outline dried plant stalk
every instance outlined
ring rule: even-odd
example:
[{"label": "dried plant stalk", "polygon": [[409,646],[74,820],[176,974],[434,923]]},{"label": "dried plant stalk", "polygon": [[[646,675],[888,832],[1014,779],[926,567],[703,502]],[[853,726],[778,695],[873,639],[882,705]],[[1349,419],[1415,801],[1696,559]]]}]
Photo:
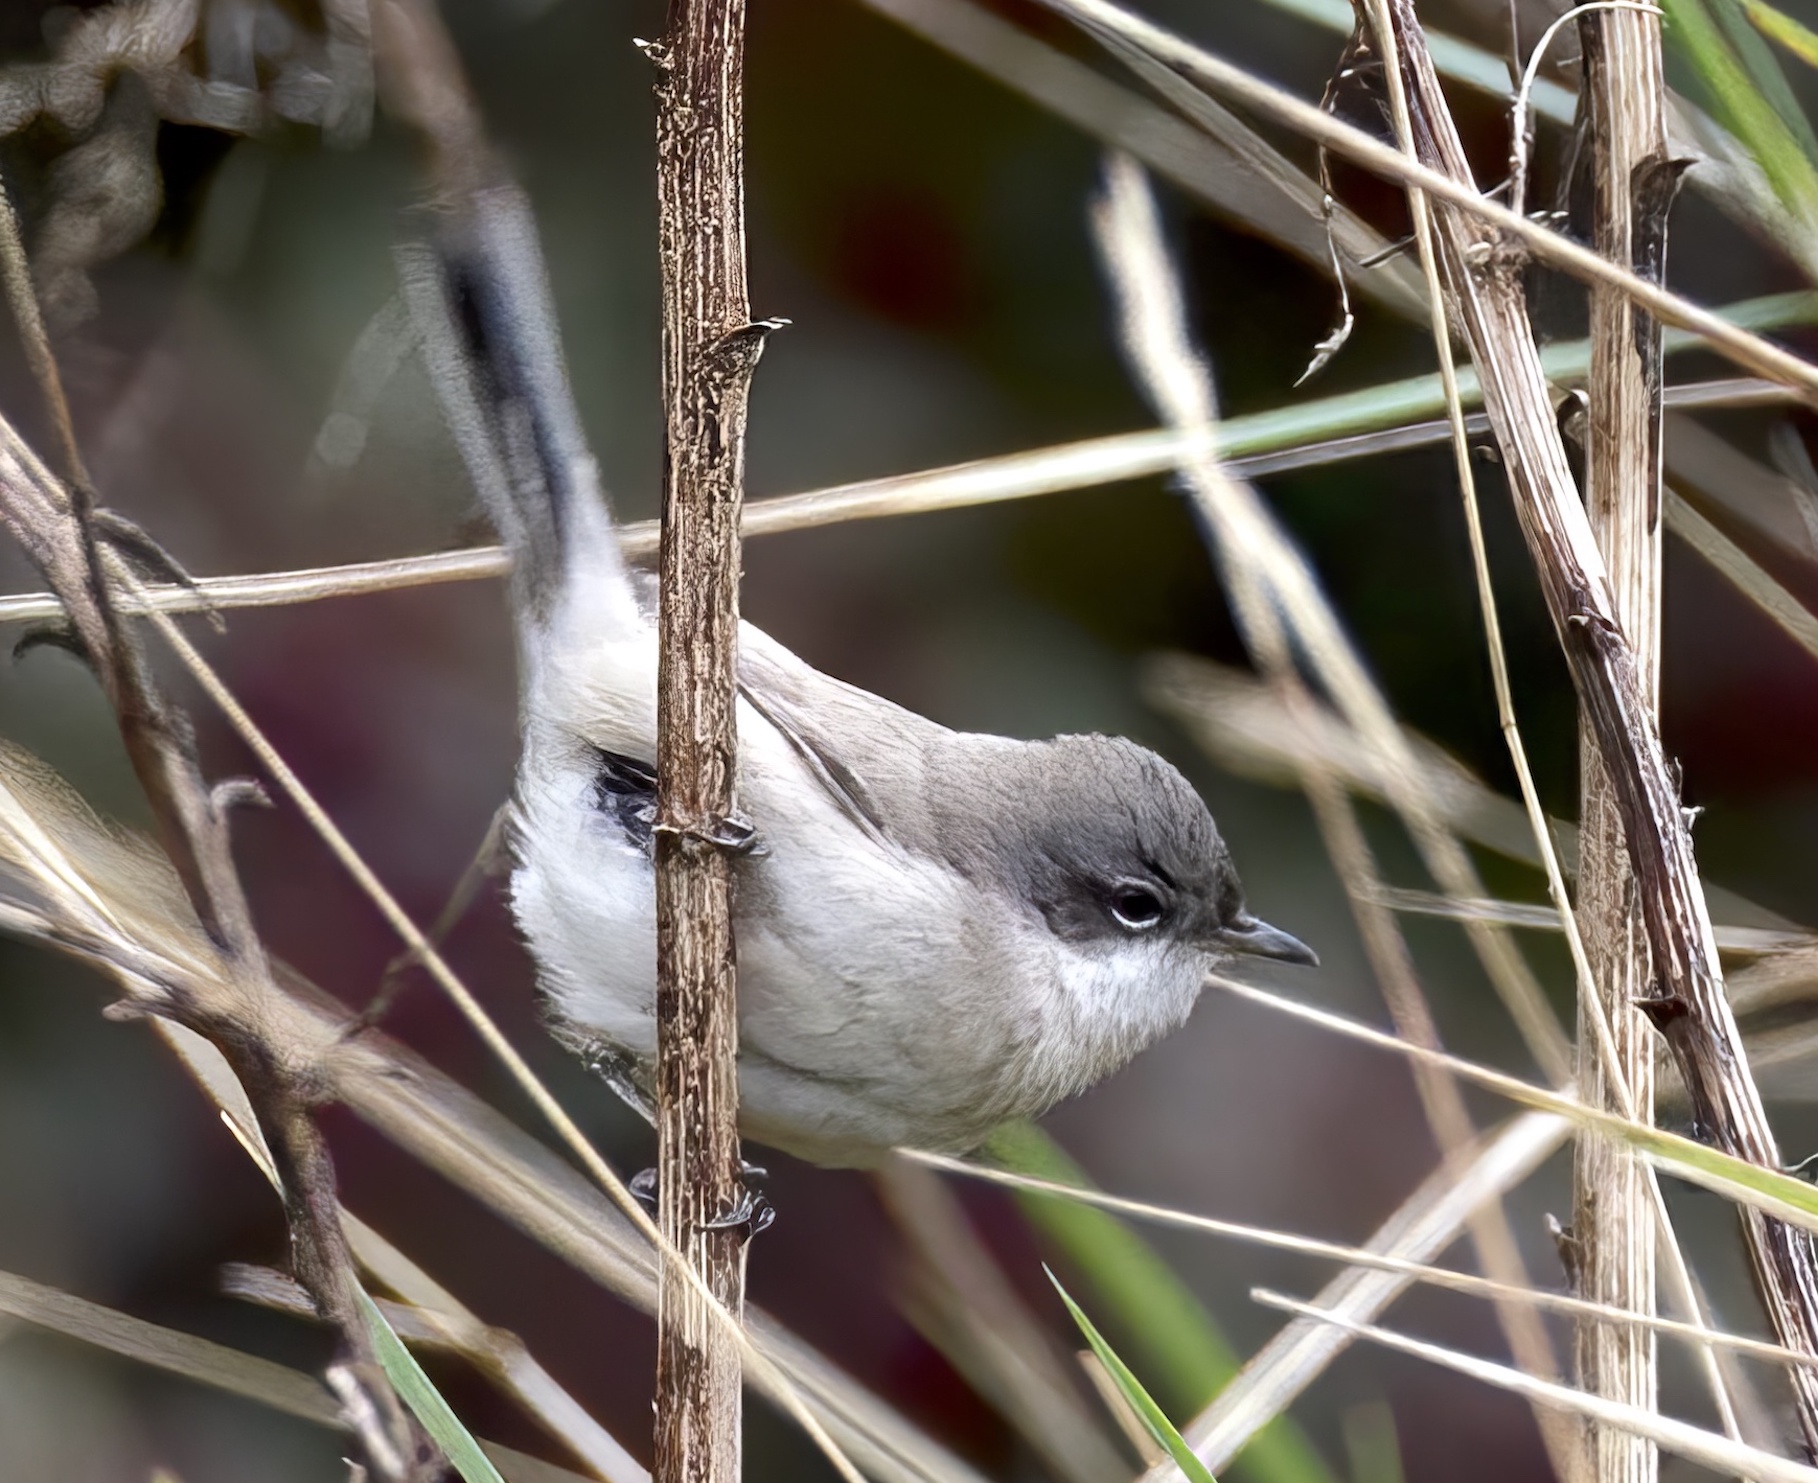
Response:
[{"label": "dried plant stalk", "polygon": [[908,1315],[979,1392],[1019,1429],[1059,1483],[1120,1483],[1129,1477],[1129,1465],[1104,1432],[1102,1413],[1084,1403],[1071,1357],[1058,1348],[974,1231],[959,1199],[908,1151],[895,1155],[876,1175],[876,1190],[907,1244],[911,1259],[906,1292]]},{"label": "dried plant stalk", "polygon": [[[1592,360],[1586,445],[1586,504],[1608,575],[1617,618],[1633,652],[1637,678],[1652,715],[1658,714],[1661,533],[1661,336],[1655,319],[1607,284],[1591,288]],[[1649,958],[1631,877],[1620,808],[1593,725],[1581,722],[1581,864],[1576,910],[1593,982],[1580,988],[1578,1094],[1591,1104],[1644,1120],[1652,1120],[1654,1036],[1637,1004],[1649,991]],[[1658,281],[1662,273],[1666,213],[1677,172],[1667,145],[1659,19],[1639,10],[1605,10],[1580,19],[1594,175],[1594,242],[1599,252]],[[1576,1151],[1573,1229],[1579,1291],[1587,1298],[1641,1314],[1654,1313],[1656,1232],[1647,1170],[1616,1140],[1581,1132]],[[1580,1321],[1578,1347],[1579,1384],[1588,1392],[1651,1412],[1657,1407],[1656,1340],[1649,1328]],[[1658,1448],[1646,1437],[1610,1426],[1594,1426],[1591,1440],[1598,1483],[1651,1483],[1658,1475]],[[1605,1033],[1624,1085],[1613,1085],[1597,1045]]]},{"label": "dried plant stalk", "polygon": [[[188,985],[158,980],[161,992],[134,1003],[130,1013],[159,1013],[197,1032],[220,1049],[251,1097],[274,1159],[289,1227],[294,1271],[324,1316],[339,1329],[340,1351],[328,1374],[345,1388],[373,1475],[392,1483],[418,1483],[441,1476],[441,1461],[386,1381],[358,1302],[358,1280],[338,1218],[333,1164],[311,1114],[310,1089],[298,1072],[292,1045],[272,1031],[267,1010],[277,991],[232,858],[227,826],[232,790],[211,790],[202,777],[187,719],[169,705],[112,598],[117,588],[138,591],[138,583],[101,534],[90,489],[68,488],[54,477],[4,418],[0,418],[0,524],[18,541],[63,605],[71,640],[86,658],[113,709],[131,763],[152,807],[166,855],[183,891],[168,901],[170,911],[191,916],[214,970],[203,993]],[[16,783],[28,764],[9,753],[0,767]],[[15,301],[15,313],[30,336],[34,319]]]},{"label": "dried plant stalk", "polygon": [[[737,1125],[737,1007],[732,905],[733,852],[750,834],[735,816],[739,534],[748,389],[767,328],[751,325],[745,267],[742,160],[743,0],[671,0],[665,42],[649,51],[656,68],[659,238],[663,283],[663,361],[666,453],[659,610],[657,896],[657,1115],[661,1229],[731,1314],[742,1311],[745,1224],[732,1219],[745,1195]],[[654,1477],[661,1483],[735,1479],[740,1475],[741,1358],[699,1291],[664,1269],[661,1282]]]},{"label": "dried plant stalk", "polygon": [[[54,475],[5,419],[0,417],[0,524],[17,540],[57,597],[69,644],[85,658],[114,713],[127,756],[156,819],[159,839],[188,899],[172,909],[192,912],[220,965],[221,994],[197,996],[171,990],[154,1010],[203,1036],[219,1049],[248,1091],[267,1139],[288,1223],[294,1271],[326,1318],[339,1329],[339,1350],[327,1376],[354,1422],[373,1475],[400,1483],[441,1477],[442,1459],[386,1380],[360,1301],[358,1280],[339,1220],[332,1158],[312,1118],[311,1091],[297,1074],[287,1046],[267,1035],[263,1008],[276,989],[232,855],[228,814],[241,793],[230,783],[211,789],[204,778],[187,718],[166,699],[117,600],[121,592],[143,597],[141,585],[115,546],[123,524],[101,508],[77,444],[70,412],[11,201],[0,190],[0,282],[57,439],[60,474]],[[144,538],[127,531],[129,548]]]},{"label": "dried plant stalk", "polygon": [[1259,1303],[1318,1322],[1333,1322],[1374,1343],[1414,1356],[1568,1415],[1590,1418],[1604,1425],[1626,1427],[1654,1439],[1661,1445],[1717,1474],[1770,1483],[1812,1483],[1818,1475],[1812,1468],[1680,1421],[1625,1407],[1568,1387],[1541,1381],[1510,1368],[1374,1326],[1323,1315],[1314,1305],[1298,1302],[1266,1289],[1253,1289],[1252,1298]]},{"label": "dried plant stalk", "polygon": [[[1524,255],[1512,240],[1448,197],[1434,201],[1442,261],[1458,324],[1477,364],[1517,513],[1620,815],[1628,865],[1653,967],[1643,1007],[1672,1047],[1699,1123],[1722,1149],[1767,1167],[1781,1160],[1730,1012],[1676,785],[1654,724],[1647,687],[1624,629],[1604,564],[1571,476],[1528,318],[1520,276]],[[1774,1326],[1785,1347],[1818,1354],[1818,1268],[1808,1236],[1753,1210],[1742,1214],[1753,1264]],[[1420,161],[1457,184],[1473,179],[1409,0],[1390,0],[1389,8]],[[1818,1377],[1804,1370],[1791,1375],[1807,1445],[1818,1449]]]},{"label": "dried plant stalk", "polygon": [[[1181,431],[1215,425],[1216,401],[1209,368],[1188,338],[1181,300],[1146,179],[1129,156],[1108,156],[1103,193],[1094,206],[1094,228],[1118,305],[1124,352],[1150,401]],[[1252,490],[1238,486],[1211,452],[1183,465],[1184,482],[1215,551],[1246,645],[1291,714],[1310,716],[1314,702],[1294,662],[1290,633],[1314,627],[1306,588],[1296,594],[1282,575],[1306,564],[1275,527]],[[1394,913],[1382,905],[1379,874],[1347,793],[1332,770],[1310,759],[1300,778],[1347,894],[1369,960],[1399,1033],[1413,1042],[1437,1047],[1439,1036]],[[1443,1153],[1462,1160],[1476,1133],[1459,1089],[1448,1077],[1417,1074],[1416,1085],[1428,1122]],[[1517,1245],[1501,1208],[1489,1204],[1471,1220],[1473,1238],[1487,1270],[1513,1285],[1528,1286]],[[1542,1376],[1556,1377],[1560,1370],[1546,1331],[1531,1311],[1504,1305],[1497,1312],[1521,1365]],[[1558,1472],[1576,1483],[1577,1438],[1548,1415],[1538,1415]],[[1313,642],[1314,669],[1330,682],[1333,661],[1344,648],[1341,638],[1324,652]],[[1443,832],[1416,825],[1416,839],[1424,845]]]},{"label": "dried plant stalk", "polygon": [[[1417,1262],[1433,1259],[1454,1242],[1474,1214],[1523,1183],[1562,1144],[1568,1129],[1559,1119],[1538,1113],[1522,1116],[1481,1139],[1468,1162],[1448,1161],[1424,1182],[1364,1244],[1369,1252]],[[1286,1410],[1348,1346],[1348,1334],[1332,1323],[1307,1319],[1286,1325],[1183,1431],[1194,1451],[1209,1470],[1220,1475],[1265,1425]],[[1413,1280],[1404,1273],[1350,1267],[1322,1287],[1314,1301],[1323,1310],[1361,1323],[1377,1316],[1407,1290]],[[1151,1466],[1140,1483],[1185,1483],[1185,1475],[1171,1458]]]}]

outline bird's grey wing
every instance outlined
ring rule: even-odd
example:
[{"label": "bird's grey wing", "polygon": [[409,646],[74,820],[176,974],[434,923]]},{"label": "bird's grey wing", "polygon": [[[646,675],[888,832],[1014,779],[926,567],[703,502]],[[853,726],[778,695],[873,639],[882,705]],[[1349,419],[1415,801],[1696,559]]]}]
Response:
[{"label": "bird's grey wing", "polygon": [[863,779],[827,747],[805,711],[761,683],[741,678],[740,693],[744,700],[777,731],[803,763],[808,772],[840,809],[841,813],[876,845],[888,844],[881,818]]},{"label": "bird's grey wing", "polygon": [[877,696],[818,671],[762,631],[747,624],[742,626],[739,668],[740,694],[782,737],[809,773],[849,820],[876,845],[923,852],[932,820],[926,793],[926,759],[930,745],[955,735],[940,725]]}]

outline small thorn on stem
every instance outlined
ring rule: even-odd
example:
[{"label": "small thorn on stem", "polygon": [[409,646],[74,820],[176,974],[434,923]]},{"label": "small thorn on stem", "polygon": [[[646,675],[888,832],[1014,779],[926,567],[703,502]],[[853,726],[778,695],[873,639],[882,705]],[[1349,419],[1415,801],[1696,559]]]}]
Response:
[{"label": "small thorn on stem", "polygon": [[216,784],[210,791],[210,803],[218,815],[224,815],[239,807],[256,807],[269,810],[275,806],[270,794],[259,780],[243,777],[226,779]]}]

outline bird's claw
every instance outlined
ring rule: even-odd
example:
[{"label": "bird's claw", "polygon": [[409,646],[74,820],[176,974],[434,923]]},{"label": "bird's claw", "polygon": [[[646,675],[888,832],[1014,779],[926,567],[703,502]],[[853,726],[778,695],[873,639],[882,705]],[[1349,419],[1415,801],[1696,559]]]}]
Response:
[{"label": "bird's claw", "polygon": [[745,1190],[727,1213],[710,1221],[702,1222],[699,1229],[711,1231],[747,1228],[745,1237],[747,1241],[774,1223],[777,1209],[761,1193]]},{"label": "bird's claw", "polygon": [[768,854],[768,848],[755,825],[742,817],[730,816],[698,824],[677,825],[659,820],[652,825],[652,834],[676,837],[687,846],[717,850],[734,857],[747,856],[760,858]]},{"label": "bird's claw", "polygon": [[[727,1230],[748,1227],[746,1240],[773,1225],[777,1209],[760,1193],[746,1188],[725,1214],[699,1224],[698,1229],[708,1231]],[[659,1203],[659,1174],[656,1168],[648,1168],[635,1175],[628,1183],[629,1192],[655,1214]],[[741,1159],[741,1174],[747,1178],[761,1178],[767,1176],[764,1169]]]},{"label": "bird's claw", "polygon": [[647,1168],[632,1177],[627,1186],[631,1195],[655,1213],[659,1202],[659,1176],[657,1168]]}]

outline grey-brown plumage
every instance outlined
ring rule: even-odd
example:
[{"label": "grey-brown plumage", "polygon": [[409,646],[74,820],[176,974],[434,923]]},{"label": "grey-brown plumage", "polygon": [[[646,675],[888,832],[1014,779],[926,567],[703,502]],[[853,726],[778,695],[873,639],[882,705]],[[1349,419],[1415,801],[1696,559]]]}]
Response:
[{"label": "grey-brown plumage", "polygon": [[[738,799],[762,846],[738,862],[735,928],[739,954],[741,1122],[749,1136],[821,1162],[869,1164],[894,1145],[967,1150],[1008,1117],[1037,1114],[1110,1072],[1187,1018],[1207,971],[1238,952],[1311,963],[1300,942],[1249,917],[1229,854],[1203,801],[1167,761],[1127,740],[1082,735],[1035,743],[954,731],[820,673],[748,624],[741,629]],[[655,922],[650,836],[654,813],[656,635],[652,584],[629,575],[568,401],[528,213],[516,193],[499,189],[452,229],[442,250],[405,257],[405,287],[448,413],[479,490],[513,553],[521,653],[523,752],[514,804],[513,905],[559,1031],[633,1098],[643,1094],[654,1055]]]}]

